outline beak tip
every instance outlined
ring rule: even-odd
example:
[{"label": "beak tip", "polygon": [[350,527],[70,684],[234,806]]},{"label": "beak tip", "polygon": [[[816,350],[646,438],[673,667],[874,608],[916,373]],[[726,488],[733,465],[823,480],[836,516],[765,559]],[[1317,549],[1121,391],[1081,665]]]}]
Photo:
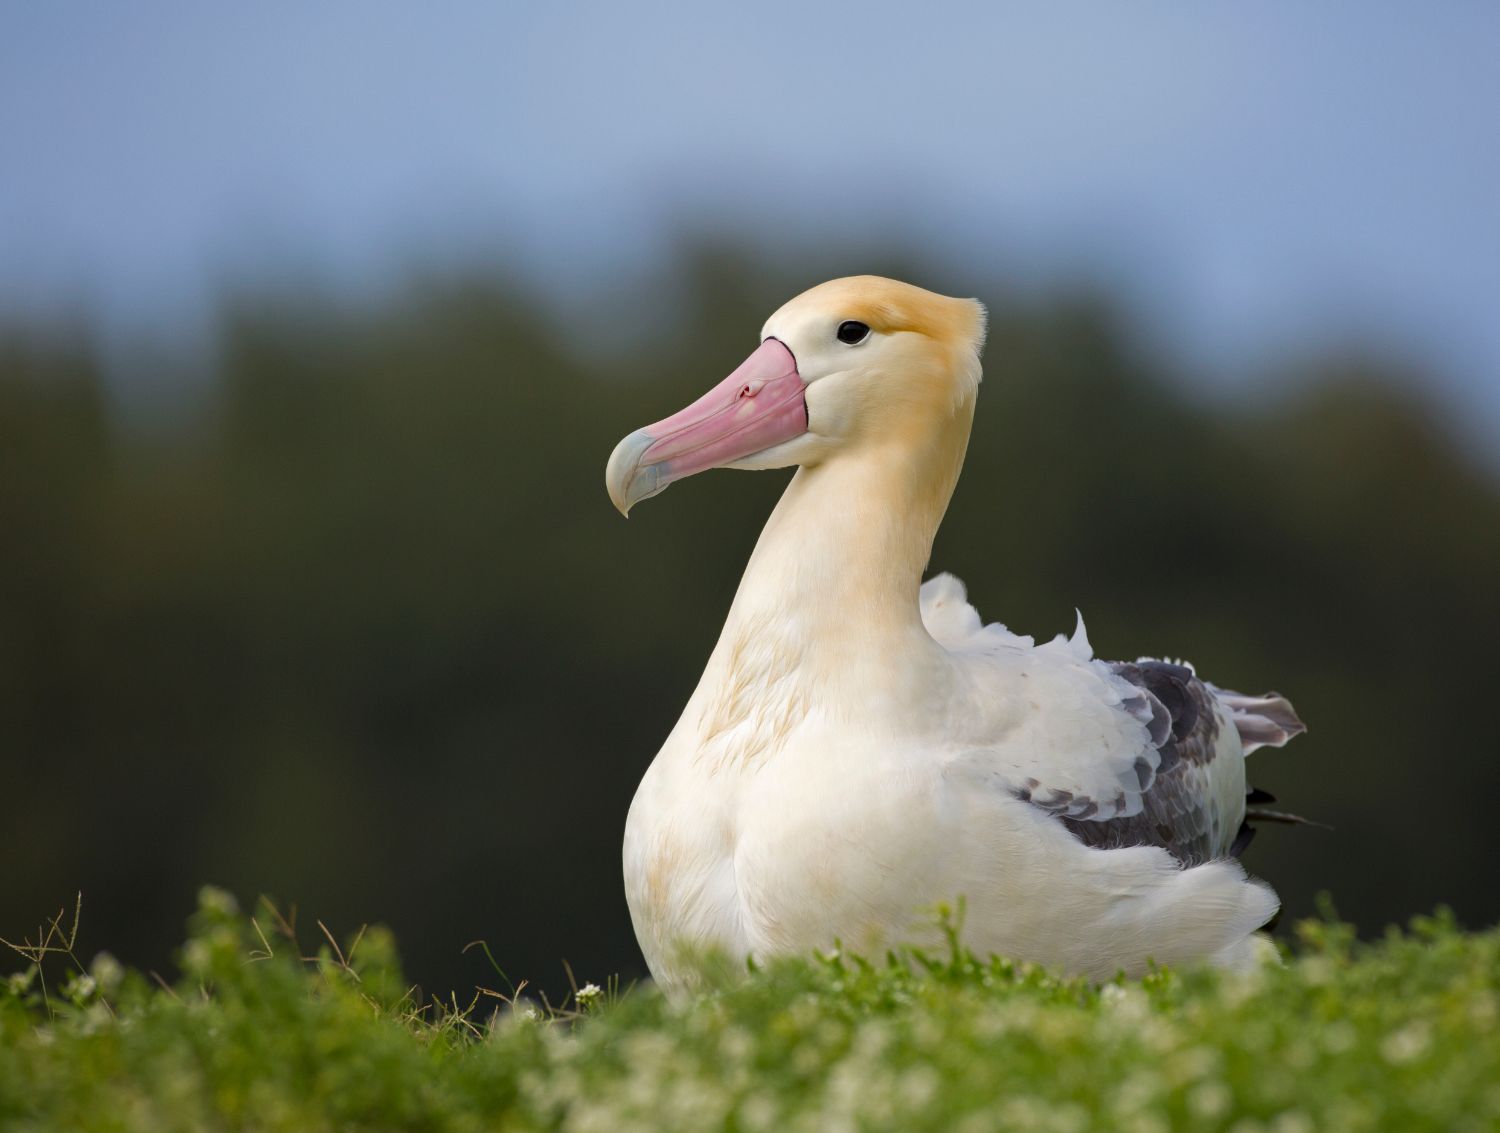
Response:
[{"label": "beak tip", "polygon": [[[651,490],[659,479],[654,466],[641,464],[641,457],[655,440],[643,430],[638,430],[621,440],[611,454],[606,467],[605,485],[611,501],[621,515],[628,518],[629,510],[641,499],[655,492]],[[641,474],[648,471],[654,473],[647,478]],[[644,478],[650,484],[642,484]]]},{"label": "beak tip", "polygon": [[628,518],[630,509],[634,502],[624,495],[616,492],[615,487],[612,483],[608,488],[611,503],[623,518]]}]

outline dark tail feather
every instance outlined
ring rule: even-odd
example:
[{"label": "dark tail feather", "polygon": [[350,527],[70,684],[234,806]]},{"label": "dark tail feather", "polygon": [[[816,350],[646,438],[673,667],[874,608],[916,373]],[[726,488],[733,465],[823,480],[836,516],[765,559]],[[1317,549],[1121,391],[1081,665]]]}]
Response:
[{"label": "dark tail feather", "polygon": [[1258,696],[1251,696],[1230,690],[1214,688],[1215,696],[1229,711],[1246,755],[1264,746],[1280,747],[1297,735],[1305,732],[1306,728],[1287,699],[1274,692]]},{"label": "dark tail feather", "polygon": [[[1304,825],[1331,831],[1334,827],[1287,812],[1271,810],[1257,805],[1248,805],[1244,817],[1228,852],[1230,857],[1239,858],[1257,833],[1254,823],[1261,822],[1295,825]],[[1268,792],[1253,787],[1247,789],[1247,803],[1256,804],[1276,801],[1275,797]]]},{"label": "dark tail feather", "polygon": [[[1306,728],[1287,699],[1275,692],[1253,697],[1230,690],[1212,688],[1215,696],[1228,711],[1246,755],[1264,746],[1281,747],[1295,736],[1305,732]],[[1255,823],[1266,822],[1332,828],[1294,814],[1269,809],[1263,804],[1276,803],[1276,797],[1270,792],[1247,786],[1246,800],[1247,805],[1243,820],[1229,849],[1229,856],[1239,858],[1256,834]]]},{"label": "dark tail feather", "polygon": [[1332,831],[1332,826],[1294,814],[1257,807],[1250,807],[1245,811],[1245,823],[1262,822],[1268,822],[1292,825],[1306,825],[1321,829]]}]

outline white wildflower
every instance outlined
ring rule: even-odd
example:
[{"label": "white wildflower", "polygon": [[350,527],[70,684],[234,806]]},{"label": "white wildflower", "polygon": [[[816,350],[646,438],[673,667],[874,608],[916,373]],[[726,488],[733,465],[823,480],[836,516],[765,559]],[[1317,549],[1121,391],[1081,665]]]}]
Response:
[{"label": "white wildflower", "polygon": [[1423,1023],[1413,1023],[1390,1034],[1381,1045],[1381,1053],[1386,1061],[1394,1065],[1400,1065],[1412,1062],[1419,1058],[1426,1052],[1431,1040],[1430,1030]]},{"label": "white wildflower", "polygon": [[941,1084],[938,1074],[932,1067],[925,1065],[917,1065],[899,1075],[897,1089],[902,1101],[910,1111],[922,1112],[930,1104],[937,1095]]},{"label": "white wildflower", "polygon": [[1195,1119],[1202,1122],[1212,1122],[1226,1115],[1234,1102],[1232,1092],[1224,1082],[1217,1080],[1210,1080],[1199,1083],[1188,1092],[1186,1100],[1189,1110]]},{"label": "white wildflower", "polygon": [[1493,1029],[1496,1020],[1500,1015],[1500,1005],[1497,1005],[1497,997],[1492,993],[1480,993],[1471,1001],[1468,1013],[1470,1021],[1481,1031],[1487,1031]]},{"label": "white wildflower", "polygon": [[90,966],[90,973],[105,995],[111,995],[116,991],[124,979],[125,969],[115,957],[107,952],[100,952],[94,958]]},{"label": "white wildflower", "polygon": [[1352,1025],[1343,1021],[1335,1021],[1322,1029],[1322,1043],[1325,1050],[1333,1054],[1343,1054],[1354,1048],[1358,1039],[1358,1033]]},{"label": "white wildflower", "polygon": [[527,1023],[540,1022],[544,1017],[540,1008],[525,996],[519,996],[510,1002],[509,1007],[510,1017],[518,1021]]}]

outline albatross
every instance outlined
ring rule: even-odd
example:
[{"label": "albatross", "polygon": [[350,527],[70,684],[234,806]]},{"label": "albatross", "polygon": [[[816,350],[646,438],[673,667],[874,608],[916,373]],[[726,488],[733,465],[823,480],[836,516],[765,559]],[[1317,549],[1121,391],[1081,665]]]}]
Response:
[{"label": "albatross", "polygon": [[1258,807],[1271,796],[1246,789],[1245,754],[1305,730],[1281,695],[1247,696],[1208,684],[1186,663],[1147,659],[1117,664],[1094,658],[1084,627],[1042,644],[981,620],[956,577],[921,578],[964,460],[979,389],[986,316],[983,305],[876,276],[824,282],[786,303],[763,325],[759,347],[731,374],[684,410],[624,437],[607,461],[606,488],[620,512],[706,468],[798,468],[759,537],[702,678],[633,796],[623,842],[624,883],[636,935],[655,980],[670,992],[694,987],[701,953],[760,958],[842,945],[866,953],[934,938],[934,907],[962,902],[966,946],[1097,979],[1139,975],[1153,963],[1247,967],[1262,949],[1279,898],[1237,862],[1256,818],[1286,818]]}]

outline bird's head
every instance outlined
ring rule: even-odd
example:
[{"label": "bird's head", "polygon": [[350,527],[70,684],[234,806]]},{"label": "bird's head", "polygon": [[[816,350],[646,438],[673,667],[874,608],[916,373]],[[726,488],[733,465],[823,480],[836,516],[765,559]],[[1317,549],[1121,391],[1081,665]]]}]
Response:
[{"label": "bird's head", "polygon": [[760,346],[734,371],[686,409],[626,436],[616,447],[606,467],[606,487],[621,513],[677,480],[712,467],[757,469],[816,464],[848,449],[899,441],[930,431],[972,402],[980,379],[979,355],[985,332],[985,310],[976,300],[948,298],[901,282],[873,276],[855,276],[822,283],[784,304],[763,326]]}]

